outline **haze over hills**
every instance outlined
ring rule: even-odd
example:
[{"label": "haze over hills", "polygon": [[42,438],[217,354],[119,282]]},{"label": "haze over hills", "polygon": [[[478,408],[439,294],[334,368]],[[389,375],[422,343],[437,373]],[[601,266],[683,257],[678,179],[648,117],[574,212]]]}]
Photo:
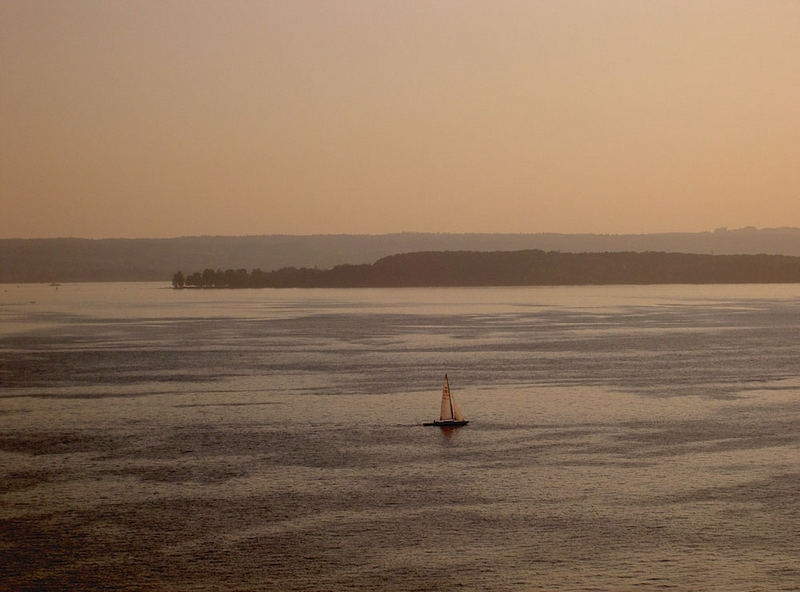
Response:
[{"label": "haze over hills", "polygon": [[379,235],[274,235],[231,237],[221,236],[184,237],[168,239],[0,239],[0,282],[136,281],[161,280],[168,281],[176,270],[239,269],[270,271],[286,267],[328,268],[342,264],[365,264],[393,254],[426,251],[509,251],[534,249],[575,253],[588,252],[663,252],[709,254],[775,254],[800,256],[800,229],[787,227],[763,229],[749,227],[735,230],[719,229],[710,232],[621,235],[574,234],[460,234],[402,233]]}]

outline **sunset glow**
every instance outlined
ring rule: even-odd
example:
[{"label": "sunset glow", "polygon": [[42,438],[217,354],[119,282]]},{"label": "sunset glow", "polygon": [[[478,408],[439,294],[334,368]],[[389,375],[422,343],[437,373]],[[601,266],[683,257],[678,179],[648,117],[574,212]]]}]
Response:
[{"label": "sunset glow", "polygon": [[800,226],[800,171],[796,138],[800,137],[800,3],[735,1],[482,2],[474,1],[413,3],[355,0],[340,2],[133,2],[0,0],[0,202],[0,237],[164,237],[185,235],[428,232],[556,232],[631,233],[710,230],[720,226]]}]

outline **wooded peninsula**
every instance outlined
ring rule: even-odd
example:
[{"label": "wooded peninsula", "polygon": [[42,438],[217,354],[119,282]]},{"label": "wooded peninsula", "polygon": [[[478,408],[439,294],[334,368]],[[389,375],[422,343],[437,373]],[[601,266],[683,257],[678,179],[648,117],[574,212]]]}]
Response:
[{"label": "wooded peninsula", "polygon": [[779,255],[713,255],[657,252],[625,252],[571,253],[537,250],[486,252],[466,251],[416,252],[384,257],[371,264],[339,265],[329,269],[287,267],[273,271],[237,269],[207,269],[184,276],[181,271],[175,272],[172,281],[174,288],[341,288],[364,287],[440,287],[566,285],[655,284],[772,283],[800,283],[800,257]]}]

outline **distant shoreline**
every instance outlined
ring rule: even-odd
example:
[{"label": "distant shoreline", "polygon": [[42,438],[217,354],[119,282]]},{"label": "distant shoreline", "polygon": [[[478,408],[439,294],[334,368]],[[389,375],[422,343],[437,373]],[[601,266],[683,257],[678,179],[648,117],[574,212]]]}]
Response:
[{"label": "distant shoreline", "polygon": [[178,289],[308,288],[453,287],[612,285],[800,283],[800,257],[780,255],[712,255],[654,252],[565,253],[556,251],[522,250],[485,252],[473,251],[447,251],[406,253],[382,258],[372,264],[339,265],[329,269],[287,267],[273,271],[237,269],[195,271],[186,276],[180,271],[173,274],[172,285]]},{"label": "distant shoreline", "polygon": [[70,238],[38,239],[0,239],[0,283],[163,281],[179,269],[190,272],[207,269],[278,270],[291,267],[329,269],[343,263],[358,265],[372,264],[382,258],[402,253],[456,251],[485,252],[530,250],[569,253],[637,252],[689,253],[715,255],[759,254],[800,256],[800,228],[750,228],[722,229],[702,232],[616,235],[537,233],[524,234],[480,233],[399,233],[376,235],[329,235],[187,236],[168,239],[92,239]]}]

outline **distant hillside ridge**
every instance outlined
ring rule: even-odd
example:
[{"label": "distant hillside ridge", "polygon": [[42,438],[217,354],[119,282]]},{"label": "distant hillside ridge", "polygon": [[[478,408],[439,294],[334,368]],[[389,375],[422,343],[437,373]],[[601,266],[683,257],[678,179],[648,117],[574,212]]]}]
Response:
[{"label": "distant hillside ridge", "polygon": [[652,252],[562,253],[537,250],[484,252],[467,251],[421,252],[394,255],[380,259],[373,264],[340,265],[331,269],[285,268],[271,272],[238,270],[207,270],[194,272],[187,277],[178,271],[173,277],[174,287],[215,288],[342,288],[365,287],[436,287],[642,284],[799,283],[800,283],[800,257],[779,255],[712,255]]},{"label": "distant hillside ridge", "polygon": [[197,270],[222,268],[275,270],[287,267],[330,268],[339,264],[366,264],[394,254],[427,251],[509,251],[534,249],[567,252],[671,252],[713,254],[776,254],[800,256],[800,228],[744,229],[735,230],[719,229],[712,232],[612,235],[586,234],[476,234],[401,233],[378,235],[342,235],[192,236],[164,239],[91,239],[69,238],[45,239],[0,239],[0,282],[139,281],[156,281],[171,277],[175,270]]}]

